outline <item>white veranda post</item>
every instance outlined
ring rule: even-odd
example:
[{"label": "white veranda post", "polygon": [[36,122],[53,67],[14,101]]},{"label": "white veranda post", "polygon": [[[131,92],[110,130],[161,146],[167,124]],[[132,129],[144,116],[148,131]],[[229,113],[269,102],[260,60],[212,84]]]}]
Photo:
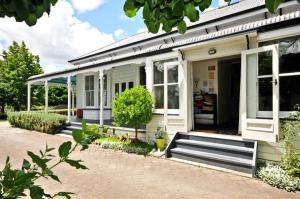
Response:
[{"label": "white veranda post", "polygon": [[28,81],[28,86],[27,101],[27,110],[29,113],[31,106],[31,85]]},{"label": "white veranda post", "polygon": [[49,81],[45,80],[45,113],[48,113],[48,82]]},{"label": "white veranda post", "polygon": [[74,87],[72,87],[72,92],[71,90],[72,96],[72,109],[71,107],[72,111],[72,114],[70,115],[74,116],[75,100],[75,95],[74,91],[75,91]]},{"label": "white veranda post", "polygon": [[99,97],[100,103],[100,117],[99,115],[100,122],[100,126],[104,125],[103,124],[103,81],[104,83],[103,78],[104,74],[103,73],[103,69],[100,69],[99,72],[100,89],[100,97],[99,95],[100,99]]},{"label": "white veranda post", "polygon": [[68,124],[71,120],[71,76],[68,76],[67,79],[68,96],[68,115],[67,113],[68,117]]}]

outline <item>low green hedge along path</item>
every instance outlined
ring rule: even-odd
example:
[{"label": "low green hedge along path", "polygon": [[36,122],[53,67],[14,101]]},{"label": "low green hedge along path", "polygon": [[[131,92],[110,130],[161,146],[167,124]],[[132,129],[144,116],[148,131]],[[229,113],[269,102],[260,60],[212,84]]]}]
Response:
[{"label": "low green hedge along path", "polygon": [[16,127],[30,130],[34,130],[45,133],[49,134],[53,134],[66,123],[67,117],[59,114],[52,113],[44,114],[46,113],[32,112],[9,112],[8,115],[8,120],[11,125]]}]

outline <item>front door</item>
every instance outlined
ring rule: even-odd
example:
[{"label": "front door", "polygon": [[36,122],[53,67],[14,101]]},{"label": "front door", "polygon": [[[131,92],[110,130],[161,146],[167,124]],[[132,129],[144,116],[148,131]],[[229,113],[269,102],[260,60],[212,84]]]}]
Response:
[{"label": "front door", "polygon": [[272,142],[277,142],[279,135],[279,81],[279,57],[278,53],[279,53],[278,45],[272,45],[248,50],[242,52],[241,93],[241,101],[242,133],[242,137],[245,139],[258,140]]}]

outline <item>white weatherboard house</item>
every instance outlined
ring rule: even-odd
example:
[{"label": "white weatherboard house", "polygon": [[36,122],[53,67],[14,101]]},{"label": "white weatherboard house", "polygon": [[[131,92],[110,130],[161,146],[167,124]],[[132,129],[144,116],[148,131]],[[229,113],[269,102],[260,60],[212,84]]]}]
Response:
[{"label": "white weatherboard house", "polygon": [[[159,125],[163,125],[170,136],[170,142],[166,151],[166,156],[177,160],[186,161],[250,173],[255,169],[256,159],[280,161],[283,147],[279,144],[280,130],[280,118],[286,117],[296,104],[300,104],[300,5],[295,1],[287,1],[281,4],[277,14],[270,14],[265,7],[265,0],[244,0],[237,3],[202,13],[200,21],[189,26],[186,34],[182,35],[176,32],[155,34],[145,33],[138,34],[82,56],[68,61],[73,65],[69,69],[30,77],[28,81],[28,110],[30,110],[30,86],[44,82],[46,90],[45,108],[47,112],[47,93],[48,85],[56,79],[67,78],[68,92],[68,122],[80,121],[81,117],[92,123],[98,123],[102,125],[111,125],[113,118],[111,107],[116,93],[121,94],[125,89],[129,89],[138,84],[144,85],[153,95],[155,100],[153,120],[140,131],[139,137],[147,141],[154,140],[154,133]],[[117,127],[118,132],[128,132],[132,129]],[[71,115],[71,109],[75,105],[77,110],[77,116]],[[300,150],[300,141],[299,136],[295,147]]]}]

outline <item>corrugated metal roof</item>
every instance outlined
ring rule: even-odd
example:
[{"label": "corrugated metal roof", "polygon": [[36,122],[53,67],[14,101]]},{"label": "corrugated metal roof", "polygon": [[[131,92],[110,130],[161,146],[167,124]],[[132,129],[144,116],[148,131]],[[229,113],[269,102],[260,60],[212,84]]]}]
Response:
[{"label": "corrugated metal roof", "polygon": [[[196,26],[210,21],[215,19],[219,19],[226,16],[238,13],[243,11],[248,10],[264,5],[265,1],[266,0],[242,0],[238,3],[237,3],[227,6],[207,11],[202,13],[200,19],[195,23],[188,23],[190,27]],[[130,44],[134,44],[135,42],[139,42],[145,40],[158,37],[164,35],[168,35],[164,32],[160,31],[159,33],[155,34],[154,34],[147,32],[143,32],[129,37],[101,48],[97,50],[91,52],[80,56],[74,59],[74,60],[97,54],[118,48]],[[69,61],[72,62],[72,60]]]},{"label": "corrugated metal roof", "polygon": [[[267,19],[259,20],[248,23],[243,24],[234,26],[217,31],[210,33],[206,34],[175,41],[174,43],[162,44],[157,45],[153,46],[137,51],[131,51],[125,54],[104,58],[93,62],[92,64],[96,66],[102,63],[109,64],[109,62],[117,61],[128,57],[128,58],[153,52],[164,49],[170,49],[191,44],[198,43],[209,40],[216,39],[221,37],[225,37],[230,35],[242,33],[249,31],[254,31],[262,27],[267,26],[278,23],[295,19],[300,19],[300,10],[292,12],[278,16],[272,17]],[[29,80],[51,76],[53,76],[58,73],[60,74],[69,72],[74,70],[74,68],[70,68],[70,69],[59,71],[49,74],[45,74],[37,76],[30,77]],[[76,70],[84,70],[91,65],[87,66],[77,67]]]}]

